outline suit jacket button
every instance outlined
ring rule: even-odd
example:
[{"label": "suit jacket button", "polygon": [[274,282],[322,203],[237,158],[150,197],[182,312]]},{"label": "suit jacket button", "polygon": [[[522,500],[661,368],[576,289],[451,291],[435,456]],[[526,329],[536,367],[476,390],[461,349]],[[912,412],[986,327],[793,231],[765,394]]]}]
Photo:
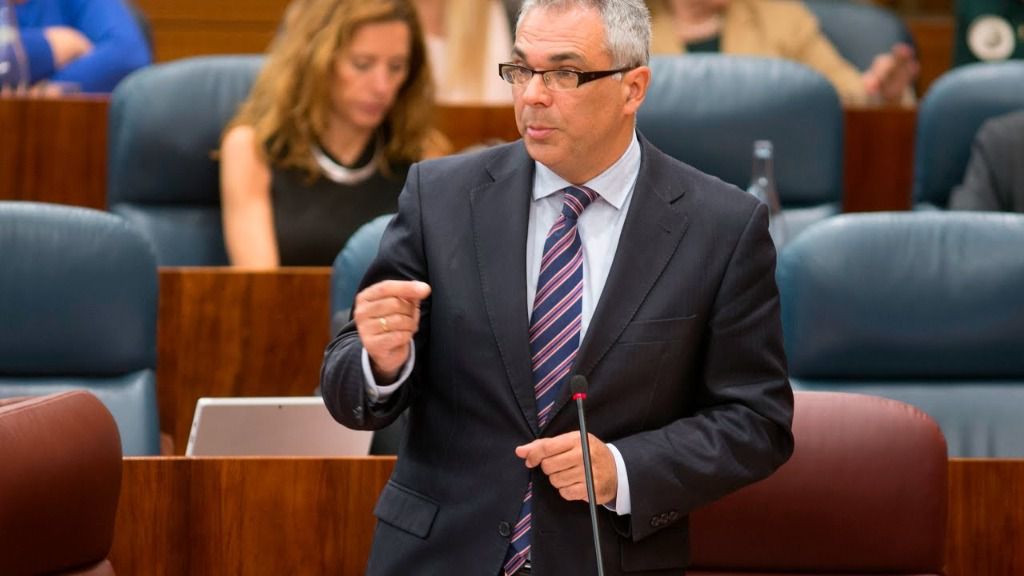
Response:
[{"label": "suit jacket button", "polygon": [[363,413],[363,409],[362,406],[356,406],[353,410],[353,415],[357,418],[362,418]]},{"label": "suit jacket button", "polygon": [[654,528],[656,528],[660,526],[660,521],[658,517],[653,517],[650,521],[650,526]]},{"label": "suit jacket button", "polygon": [[511,534],[511,526],[509,522],[501,521],[498,526],[498,532],[500,536],[505,537],[509,537]]}]

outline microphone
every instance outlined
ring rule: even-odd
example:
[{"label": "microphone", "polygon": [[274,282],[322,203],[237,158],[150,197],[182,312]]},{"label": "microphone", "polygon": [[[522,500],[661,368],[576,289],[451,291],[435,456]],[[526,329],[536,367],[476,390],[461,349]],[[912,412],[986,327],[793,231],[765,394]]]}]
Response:
[{"label": "microphone", "polygon": [[583,402],[587,395],[588,382],[584,376],[576,374],[570,379],[570,388],[577,407],[583,456],[585,479],[590,513],[598,576],[604,576],[601,548],[598,530],[593,474],[585,419]]}]

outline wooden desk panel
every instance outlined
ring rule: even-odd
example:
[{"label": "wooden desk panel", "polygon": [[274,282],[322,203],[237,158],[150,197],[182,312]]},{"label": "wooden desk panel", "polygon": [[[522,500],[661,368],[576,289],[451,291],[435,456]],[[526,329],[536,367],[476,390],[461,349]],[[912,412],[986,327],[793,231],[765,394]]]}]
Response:
[{"label": "wooden desk panel", "polygon": [[[111,561],[119,574],[180,575],[362,574],[376,523],[371,510],[393,467],[394,458],[341,459],[299,458],[173,458],[126,458]],[[1024,460],[991,460],[957,459],[950,462],[949,520],[946,576],[1008,575],[1024,573]]]},{"label": "wooden desk panel", "polygon": [[920,67],[916,85],[918,96],[923,96],[934,82],[952,68],[955,43],[955,21],[952,15],[931,15],[929,16],[911,16],[905,18],[906,25],[915,43]]},{"label": "wooden desk panel", "polygon": [[957,459],[950,463],[950,496],[947,547],[947,576],[1016,575],[1024,574],[1024,460],[977,460]]},{"label": "wooden desk panel", "polygon": [[160,270],[160,297],[158,317],[158,401],[162,430],[171,434],[177,454],[184,453],[196,400],[203,396],[273,396],[310,395],[319,382],[319,370],[324,349],[329,340],[329,268],[298,268],[267,272],[241,271],[225,268],[165,268]]},{"label": "wooden desk panel", "polygon": [[897,210],[910,209],[913,179],[914,145],[916,125],[916,108],[898,107],[872,107],[868,108],[849,108],[845,110],[844,167],[844,194],[843,211],[850,212]]},{"label": "wooden desk panel", "polygon": [[107,101],[105,97],[81,95],[56,99],[46,99],[8,96],[0,97],[0,200],[26,200],[60,203],[102,209],[106,208]]},{"label": "wooden desk panel", "polygon": [[115,539],[110,558],[118,574],[145,574],[151,576],[256,575],[309,574],[362,575],[369,552],[374,524],[373,507],[393,468],[394,458],[338,459],[300,458],[125,458],[122,493],[115,528]]},{"label": "wooden desk panel", "polygon": [[435,113],[435,127],[448,137],[456,152],[471,146],[498,141],[510,142],[519,139],[520,135],[516,126],[514,113],[511,106],[439,106]]}]

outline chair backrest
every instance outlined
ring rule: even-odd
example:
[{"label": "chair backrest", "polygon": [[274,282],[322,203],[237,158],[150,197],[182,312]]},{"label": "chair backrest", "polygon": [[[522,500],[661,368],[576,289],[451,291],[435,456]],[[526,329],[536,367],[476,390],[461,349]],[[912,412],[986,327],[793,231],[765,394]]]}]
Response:
[{"label": "chair backrest", "polygon": [[155,244],[159,265],[222,265],[227,263],[221,221],[219,187],[219,166],[213,154],[219,148],[221,132],[248,94],[263,61],[262,55],[196,57],[159,64],[133,74],[118,85],[111,98],[108,134],[108,201],[111,211],[123,215],[140,228]]},{"label": "chair backrest", "polygon": [[120,492],[122,460],[118,430],[110,413],[96,397],[86,391],[72,391],[37,397],[0,400],[0,492],[0,574],[11,576],[42,574],[113,575],[108,558],[112,546],[116,511]]},{"label": "chair backrest", "polygon": [[962,182],[976,132],[987,119],[1024,108],[1024,61],[970,64],[955,69],[943,75],[930,88],[919,105],[916,135],[913,197],[915,201],[946,208],[951,190]]},{"label": "chair backrest", "polygon": [[153,248],[144,236],[117,215],[89,209],[24,202],[0,202],[0,337],[0,397],[36,395],[76,388],[88,388],[106,404],[118,421],[125,454],[154,454],[160,452],[155,380],[158,278]]},{"label": "chair backrest", "polygon": [[781,251],[777,273],[782,301],[782,318],[791,379],[796,389],[835,389],[877,394],[912,403],[928,412],[943,427],[952,456],[1024,456],[1024,353],[1024,250],[1024,215],[1012,214],[928,211],[920,212],[843,215],[815,225]]},{"label": "chair backrest", "polygon": [[893,11],[884,7],[857,0],[804,0],[805,4],[818,20],[821,30],[842,56],[863,72],[869,68],[877,55],[889,52],[895,43],[904,43],[914,47],[913,39],[902,19]]},{"label": "chair backrest", "polygon": [[331,299],[332,331],[335,332],[346,323],[360,283],[366,271],[378,253],[381,237],[395,214],[385,214],[375,218],[362,226],[349,238],[333,263],[331,283]]},{"label": "chair backrest", "polygon": [[947,450],[940,429],[925,413],[907,404],[879,397],[831,392],[796,392],[793,426],[795,449],[791,459],[769,478],[744,488],[691,514],[692,576],[715,574],[834,575],[864,574],[907,575],[943,574],[947,513]]},{"label": "chair backrest", "polygon": [[753,142],[760,139],[770,139],[774,145],[774,170],[777,187],[783,207],[805,206],[840,202],[843,186],[843,115],[838,95],[826,78],[809,68],[787,60],[737,56],[693,54],[654,57],[651,62],[652,80],[646,99],[638,114],[638,127],[650,141],[667,154],[742,188],[750,184]]}]

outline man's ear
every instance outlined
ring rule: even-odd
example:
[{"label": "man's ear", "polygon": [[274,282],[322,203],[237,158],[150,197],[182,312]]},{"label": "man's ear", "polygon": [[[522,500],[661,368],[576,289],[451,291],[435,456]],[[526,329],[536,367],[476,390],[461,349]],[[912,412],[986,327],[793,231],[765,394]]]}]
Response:
[{"label": "man's ear", "polygon": [[647,90],[651,77],[651,69],[647,66],[640,66],[624,73],[622,83],[626,98],[624,112],[630,115],[635,114],[645,99]]}]

